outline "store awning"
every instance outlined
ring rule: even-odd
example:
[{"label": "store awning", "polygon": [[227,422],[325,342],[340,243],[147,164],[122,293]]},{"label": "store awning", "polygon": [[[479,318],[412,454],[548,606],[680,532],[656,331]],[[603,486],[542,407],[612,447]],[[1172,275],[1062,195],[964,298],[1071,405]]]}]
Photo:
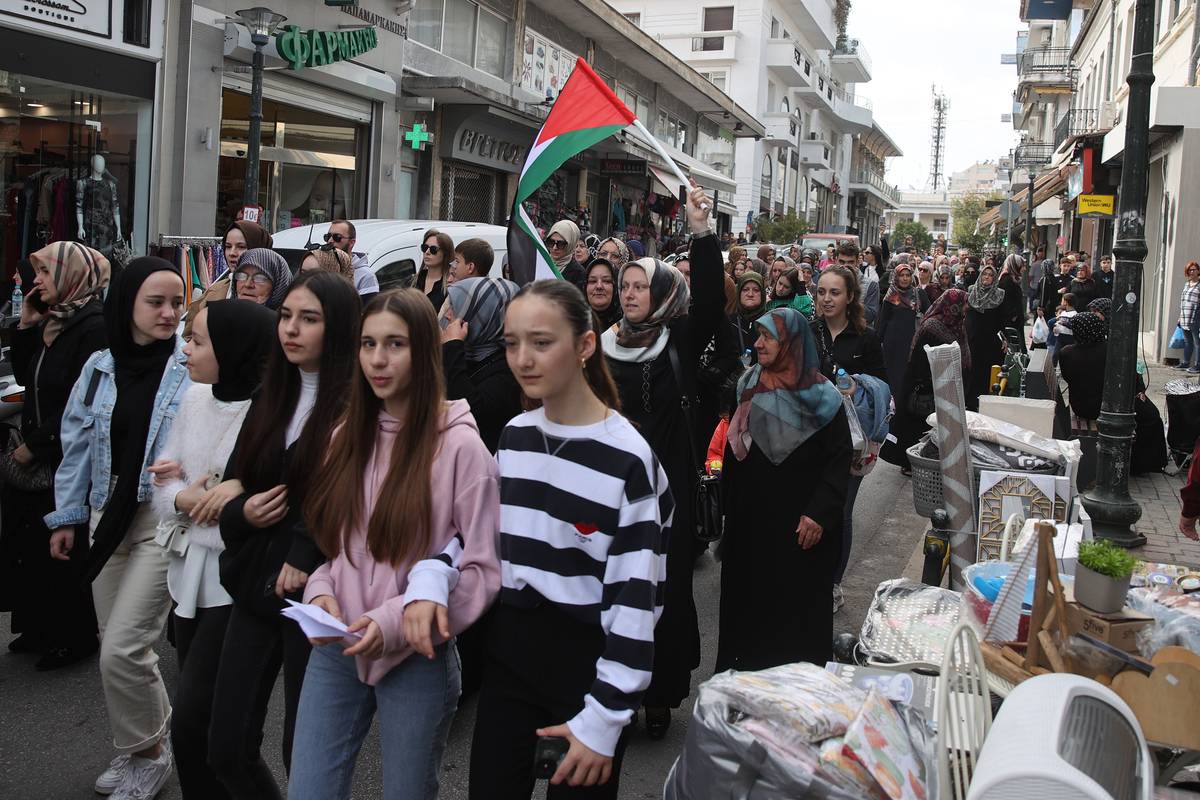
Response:
[{"label": "store awning", "polygon": [[653,165],[648,166],[652,176],[652,187],[657,193],[669,196],[677,196],[679,188],[678,183],[678,179],[667,170]]},{"label": "store awning", "polygon": [[688,164],[684,170],[703,188],[720,192],[724,194],[732,194],[736,192],[736,183],[731,179],[711,169],[694,164]]},{"label": "store awning", "polygon": [[[1034,205],[1035,209],[1047,200],[1062,192],[1065,187],[1073,165],[1066,165],[1057,169],[1043,173],[1036,180],[1034,187]],[[1001,207],[997,206],[990,209],[978,219],[977,230],[983,231],[1004,222],[1001,216]],[[1027,185],[1013,196],[1012,200],[1020,206],[1021,212],[1017,222],[1023,223],[1028,210],[1028,201],[1029,191]]]}]

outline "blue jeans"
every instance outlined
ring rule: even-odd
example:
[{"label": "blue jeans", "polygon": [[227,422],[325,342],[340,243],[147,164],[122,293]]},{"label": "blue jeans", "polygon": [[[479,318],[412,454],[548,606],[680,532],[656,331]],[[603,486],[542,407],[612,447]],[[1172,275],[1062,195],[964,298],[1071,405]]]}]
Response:
[{"label": "blue jeans", "polygon": [[1194,325],[1183,331],[1185,336],[1184,355],[1182,361],[1182,366],[1189,368],[1197,367],[1197,363],[1193,361],[1193,355],[1197,349],[1197,345],[1200,344],[1200,330],[1199,332]]},{"label": "blue jeans", "polygon": [[355,658],[342,655],[344,645],[337,643],[313,648],[303,686],[296,727],[288,796],[290,800],[327,800],[350,797],[355,760],[379,708],[384,786],[382,797],[388,800],[437,800],[440,763],[460,692],[460,663],[452,641],[437,647],[432,661],[418,654],[410,655],[373,687],[358,678]]},{"label": "blue jeans", "polygon": [[844,505],[844,512],[842,536],[841,552],[834,580],[834,584],[840,584],[847,568],[852,546],[853,514],[856,499],[864,477],[851,475],[848,480],[846,498]]}]

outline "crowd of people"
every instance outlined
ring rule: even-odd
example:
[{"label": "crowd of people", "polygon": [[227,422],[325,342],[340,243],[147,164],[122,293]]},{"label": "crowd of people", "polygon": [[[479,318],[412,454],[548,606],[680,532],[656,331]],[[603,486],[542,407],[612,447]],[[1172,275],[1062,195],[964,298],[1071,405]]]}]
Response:
[{"label": "crowd of people", "polygon": [[[1071,326],[1076,343],[1061,348],[1063,369],[1087,359],[1106,307],[1065,318],[1059,306],[1103,283],[1084,268],[1042,274],[1036,291],[1023,261],[900,246],[842,244],[820,252],[722,245],[709,226],[710,199],[694,185],[686,209],[691,239],[671,264],[644,254],[637,242],[586,235],[565,219],[545,232],[546,246],[564,280],[515,285],[487,242],[427,230],[410,287],[380,293],[348,221],[338,220],[294,272],[263,229],[250,222],[234,222],[222,239],[229,271],[199,298],[186,297],[178,269],[160,258],[138,258],[116,272],[101,254],[75,242],[53,242],[24,263],[28,298],[12,336],[14,365],[26,388],[22,445],[7,455],[3,503],[6,563],[19,583],[10,649],[42,652],[38,669],[54,669],[98,653],[114,753],[94,787],[121,800],[153,797],[174,770],[185,798],[349,797],[357,753],[375,717],[382,740],[385,797],[435,798],[449,726],[462,695],[479,694],[470,767],[471,798],[529,798],[538,743],[559,741],[565,754],[551,777],[556,797],[615,797],[630,728],[640,714],[651,739],[665,736],[700,664],[701,633],[692,589],[693,567],[712,537],[696,501],[704,474],[720,476],[723,517],[717,669],[758,669],[796,661],[827,662],[853,539],[853,514],[861,482],[881,457],[907,467],[903,450],[923,433],[933,391],[924,345],[958,344],[969,406],[977,406],[1004,327],[1024,328],[1027,300]],[[282,757],[290,778],[282,787],[260,753],[271,692],[283,673]],[[280,612],[291,603],[312,604],[348,626],[344,637],[310,639]],[[179,665],[179,681],[170,694],[157,666],[165,626]]]}]

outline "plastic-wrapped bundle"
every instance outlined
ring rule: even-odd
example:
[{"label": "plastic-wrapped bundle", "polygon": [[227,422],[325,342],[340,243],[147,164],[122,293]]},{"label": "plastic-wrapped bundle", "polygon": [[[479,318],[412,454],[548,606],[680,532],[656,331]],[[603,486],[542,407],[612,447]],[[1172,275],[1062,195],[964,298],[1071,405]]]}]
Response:
[{"label": "plastic-wrapped bundle", "polygon": [[883,582],[879,584],[860,631],[860,645],[871,660],[887,663],[922,663],[938,669],[942,661],[945,644],[950,633],[958,623],[962,600],[961,593],[910,581],[902,578]]}]

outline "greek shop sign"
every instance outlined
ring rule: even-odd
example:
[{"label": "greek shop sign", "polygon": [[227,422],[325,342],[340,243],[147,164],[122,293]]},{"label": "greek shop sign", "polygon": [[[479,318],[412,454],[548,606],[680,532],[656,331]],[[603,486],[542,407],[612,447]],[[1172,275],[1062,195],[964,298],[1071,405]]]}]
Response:
[{"label": "greek shop sign", "polygon": [[276,47],[281,58],[288,63],[289,69],[296,70],[308,67],[318,67],[353,58],[377,47],[376,29],[372,27],[358,29],[333,31],[303,30],[293,24],[276,33]]}]

